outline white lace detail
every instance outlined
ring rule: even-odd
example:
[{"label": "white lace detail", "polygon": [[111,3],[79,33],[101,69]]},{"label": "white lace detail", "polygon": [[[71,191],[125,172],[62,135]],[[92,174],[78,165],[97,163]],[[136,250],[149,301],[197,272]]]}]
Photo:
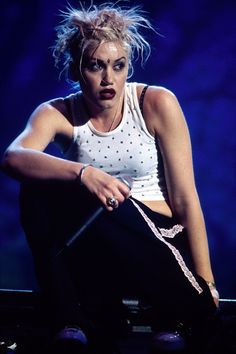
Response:
[{"label": "white lace detail", "polygon": [[[186,265],[179,251],[172,245],[163,238],[164,237],[174,237],[173,235],[183,230],[183,226],[178,224],[173,226],[173,228],[169,230],[165,229],[160,229],[161,232],[159,232],[155,225],[149,218],[136,202],[132,199],[130,199],[134,205],[138,210],[156,237],[162,242],[167,245],[168,248],[170,249],[182,270],[184,274],[190,282],[194,288],[198,291],[199,294],[203,292],[203,290],[198,283],[196,279]],[[163,235],[165,234],[169,236],[167,236]]]},{"label": "white lace detail", "polygon": [[177,234],[183,230],[185,228],[181,225],[179,224],[175,224],[177,225],[174,225],[171,229],[159,228],[159,230],[162,236],[165,237],[170,238],[174,238],[176,234]]}]

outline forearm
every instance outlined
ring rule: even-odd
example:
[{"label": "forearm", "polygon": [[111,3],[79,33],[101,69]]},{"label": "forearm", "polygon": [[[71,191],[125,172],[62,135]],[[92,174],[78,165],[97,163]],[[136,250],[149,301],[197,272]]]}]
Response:
[{"label": "forearm", "polygon": [[210,290],[215,303],[218,308],[219,304],[219,294],[216,288],[215,284],[214,277],[211,266],[209,251],[208,242],[206,232],[204,219],[202,214],[201,207],[191,210],[191,208],[186,212],[183,224],[186,227],[188,235],[189,243],[194,264],[196,273],[202,277],[206,281],[208,286]]},{"label": "forearm", "polygon": [[188,225],[186,225],[190,247],[195,268],[196,272],[201,276],[208,282],[214,282],[214,278],[211,266],[208,242],[204,222],[202,217],[196,218],[192,221],[190,216],[189,218]]},{"label": "forearm", "polygon": [[2,163],[2,167],[3,171],[12,177],[17,179],[21,181],[29,179],[48,180],[57,180],[72,181],[76,179],[79,174],[81,167],[82,169],[83,164],[65,160],[61,158],[55,157],[40,151],[35,150],[26,148],[20,148],[13,151],[7,151],[4,156]]},{"label": "forearm", "polygon": [[66,160],[52,156],[37,150],[25,148],[14,148],[13,150],[8,149],[3,159],[2,168],[4,172],[21,181],[28,180],[43,180],[48,181],[52,180],[63,181],[76,181],[77,183],[81,182],[90,192],[96,196],[107,210],[112,211],[113,207],[107,205],[107,197],[115,195],[119,205],[126,200],[124,199],[129,198],[130,190],[125,183],[101,170],[92,166]]},{"label": "forearm", "polygon": [[187,231],[190,249],[196,273],[203,277],[207,281],[214,282],[214,277],[212,271],[210,259],[208,242],[207,237],[204,219],[198,199],[193,204],[192,200],[188,205],[184,205],[176,212],[181,222]]}]

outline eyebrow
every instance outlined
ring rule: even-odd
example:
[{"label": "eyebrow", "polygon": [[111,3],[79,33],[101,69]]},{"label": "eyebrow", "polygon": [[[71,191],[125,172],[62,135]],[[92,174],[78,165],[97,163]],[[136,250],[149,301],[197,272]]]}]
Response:
[{"label": "eyebrow", "polygon": [[[92,60],[97,62],[100,63],[106,64],[107,62],[108,61],[104,61],[104,60],[92,57],[91,59],[90,57],[91,62]],[[114,63],[121,61],[122,59],[126,60],[126,57],[123,56],[119,58],[114,61]]]}]

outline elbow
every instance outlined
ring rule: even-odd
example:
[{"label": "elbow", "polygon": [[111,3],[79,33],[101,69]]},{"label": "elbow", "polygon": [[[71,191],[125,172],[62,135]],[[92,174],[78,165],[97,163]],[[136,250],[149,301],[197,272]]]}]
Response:
[{"label": "elbow", "polygon": [[194,215],[196,211],[200,209],[200,206],[199,199],[196,193],[191,194],[193,195],[183,198],[175,198],[171,203],[172,210],[175,216],[183,223],[185,223],[188,218],[189,215],[193,213]]},{"label": "elbow", "polygon": [[171,203],[171,207],[174,214],[176,216],[180,219],[184,219],[184,215],[186,214],[186,211],[188,207],[188,203],[185,202],[185,201],[178,199],[176,200],[172,200]]},{"label": "elbow", "polygon": [[3,155],[1,162],[1,170],[5,173],[9,175],[14,177],[15,174],[17,170],[18,161],[17,152],[9,149],[7,149]]}]

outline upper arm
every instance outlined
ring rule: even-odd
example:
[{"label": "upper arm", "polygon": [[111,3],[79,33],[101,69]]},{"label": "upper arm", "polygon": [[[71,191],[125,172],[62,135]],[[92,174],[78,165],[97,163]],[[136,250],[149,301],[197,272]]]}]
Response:
[{"label": "upper arm", "polygon": [[68,137],[68,138],[72,136],[73,132],[73,127],[63,115],[57,110],[48,103],[43,103],[33,112],[29,119],[25,128],[21,134],[16,138],[10,146],[9,149],[24,148],[28,148],[37,150],[44,151],[48,144],[53,141],[57,135],[63,135]]},{"label": "upper arm", "polygon": [[189,132],[185,118],[177,99],[173,93],[165,89],[161,88],[150,87],[148,91],[147,100],[146,112],[149,117],[147,123],[150,129],[155,135],[162,153],[165,169],[165,173],[169,196],[173,206],[184,201],[189,202],[194,196],[196,191],[195,186],[193,169],[192,154]]}]

